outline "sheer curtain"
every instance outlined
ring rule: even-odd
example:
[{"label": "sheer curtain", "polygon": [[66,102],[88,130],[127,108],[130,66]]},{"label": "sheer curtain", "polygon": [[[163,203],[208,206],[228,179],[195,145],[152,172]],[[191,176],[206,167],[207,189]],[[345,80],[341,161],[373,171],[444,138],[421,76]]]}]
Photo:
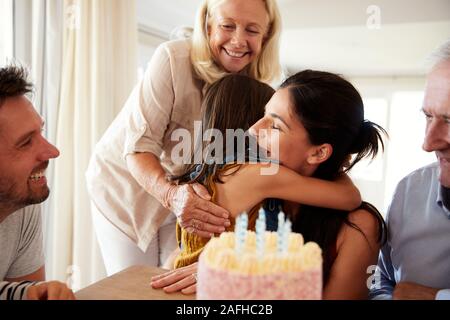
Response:
[{"label": "sheer curtain", "polygon": [[63,13],[64,19],[61,83],[58,113],[56,121],[56,144],[62,154],[55,162],[54,182],[52,188],[51,215],[51,224],[47,230],[49,238],[48,259],[47,267],[49,276],[69,283],[73,289],[77,290],[105,276],[105,272],[92,225],[90,205],[84,175],[94,146],[121,108],[136,82],[137,76],[137,29],[135,0],[65,0],[63,4]]},{"label": "sheer curtain", "polygon": [[61,73],[62,32],[63,16],[63,6],[61,1],[57,0],[15,0],[13,4],[14,8],[14,33],[13,45],[14,58],[22,64],[26,65],[30,70],[30,75],[35,86],[33,98],[33,102],[36,108],[46,121],[46,132],[47,138],[54,143],[55,137],[56,123],[55,119],[58,108]]},{"label": "sheer curtain", "polygon": [[[13,57],[21,64],[29,68],[31,78],[35,88],[32,98],[35,107],[45,120],[45,134],[48,140],[55,144],[60,93],[62,45],[63,35],[63,2],[59,0],[14,0],[13,4]],[[52,219],[54,211],[52,205],[54,178],[54,167],[55,161],[51,161],[46,173],[52,191],[48,200],[42,204],[43,210],[43,226],[46,254],[47,278],[54,279],[49,263],[54,258],[51,253],[52,240],[49,236],[53,227]]]}]

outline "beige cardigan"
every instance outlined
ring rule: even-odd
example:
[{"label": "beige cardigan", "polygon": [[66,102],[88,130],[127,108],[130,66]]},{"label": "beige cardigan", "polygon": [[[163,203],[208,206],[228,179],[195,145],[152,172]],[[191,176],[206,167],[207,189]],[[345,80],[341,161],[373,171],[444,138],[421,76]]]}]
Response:
[{"label": "beige cardigan", "polygon": [[190,60],[191,40],[178,40],[162,44],[156,51],[149,64],[143,79],[132,92],[123,109],[113,122],[96,146],[86,174],[87,185],[90,196],[97,209],[111,222],[135,242],[141,250],[145,252],[149,244],[170,212],[140,186],[128,171],[125,159],[126,155],[138,152],[150,152],[159,157],[164,168],[170,173],[178,172],[182,166],[172,163],[170,157],[172,149],[179,141],[171,142],[171,133],[178,128],[184,128],[193,133],[194,120],[200,120],[201,102],[206,87],[203,81],[195,78]]}]

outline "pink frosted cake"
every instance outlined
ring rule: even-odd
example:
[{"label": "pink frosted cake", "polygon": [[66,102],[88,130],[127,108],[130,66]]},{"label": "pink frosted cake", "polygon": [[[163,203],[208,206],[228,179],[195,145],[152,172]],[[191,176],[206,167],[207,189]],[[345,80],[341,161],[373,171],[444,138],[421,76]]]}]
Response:
[{"label": "pink frosted cake", "polygon": [[245,241],[240,250],[236,250],[235,232],[224,232],[220,237],[211,239],[206,246],[199,259],[197,291],[197,299],[232,300],[272,300],[276,299],[287,300],[297,299],[318,300],[322,298],[322,255],[320,247],[315,243],[311,242],[304,244],[302,234],[293,233],[289,234],[285,250],[280,252],[278,235],[274,232],[264,232],[264,245],[257,248],[255,232],[247,231],[245,237]]}]

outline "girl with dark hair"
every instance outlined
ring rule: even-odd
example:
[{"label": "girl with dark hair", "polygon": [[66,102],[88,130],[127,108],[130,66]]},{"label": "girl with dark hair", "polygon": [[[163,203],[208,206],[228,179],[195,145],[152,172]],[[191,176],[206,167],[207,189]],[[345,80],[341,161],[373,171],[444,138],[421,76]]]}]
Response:
[{"label": "girl with dark hair", "polygon": [[[353,209],[359,205],[361,200],[358,190],[347,176],[340,177],[336,176],[337,182],[303,176],[287,167],[280,166],[275,162],[269,162],[257,163],[265,159],[259,159],[257,150],[251,150],[249,141],[244,139],[235,139],[234,135],[228,137],[227,130],[241,130],[242,135],[254,123],[264,115],[264,107],[275,92],[270,86],[245,76],[239,75],[231,75],[223,78],[212,85],[205,96],[202,111],[203,132],[213,129],[220,133],[222,137],[221,150],[213,150],[224,155],[217,161],[216,155],[211,156],[209,151],[216,141],[212,139],[203,142],[203,162],[199,164],[191,164],[183,174],[169,178],[179,184],[188,184],[199,183],[206,187],[211,195],[213,202],[227,209],[231,216],[231,225],[227,228],[228,232],[234,229],[234,218],[244,211],[249,212],[249,227],[254,230],[257,213],[265,199],[273,197],[306,204],[330,208]],[[181,251],[175,261],[175,269],[197,262],[198,258],[209,238],[201,237],[177,224],[177,238]],[[245,188],[240,187],[241,180],[238,176],[245,175],[248,182]],[[272,166],[273,171],[265,175],[264,170]],[[193,229],[200,222],[194,221]]]},{"label": "girl with dark hair", "polygon": [[[374,157],[383,146],[382,135],[386,132],[379,126],[364,119],[364,111],[363,102],[358,92],[350,83],[339,76],[331,73],[307,70],[290,77],[281,86],[266,107],[266,115],[251,128],[259,143],[270,146],[275,132],[279,143],[279,159],[281,164],[290,168],[303,175],[328,180],[332,180],[342,173],[343,164],[347,164],[343,172],[348,172],[354,165],[366,156]],[[301,205],[293,202],[270,200],[265,207],[272,217],[278,212],[280,205],[293,221],[293,231],[302,233],[306,241],[316,241],[323,250],[324,258],[324,299],[366,299],[368,294],[367,280],[369,276],[368,267],[376,264],[380,247],[386,240],[386,228],[383,218],[375,208],[366,202],[354,211],[326,209],[315,206]],[[349,161],[349,155],[354,155],[353,160]]]},{"label": "girl with dark hair", "polygon": [[[363,120],[363,104],[357,91],[345,80],[332,74],[308,71],[289,78],[270,100],[266,107],[266,115],[251,128],[259,144],[267,148],[270,157],[275,135],[279,137],[279,152],[280,172],[274,176],[263,176],[259,171],[268,164],[227,164],[223,166],[205,163],[192,167],[183,175],[174,178],[183,183],[200,182],[210,189],[215,201],[229,210],[234,216],[245,210],[257,207],[261,200],[268,198],[281,198],[291,202],[267,201],[265,207],[271,217],[275,217],[280,204],[295,222],[295,231],[304,233],[306,240],[316,240],[323,248],[326,257],[324,268],[325,279],[324,298],[363,298],[367,296],[367,287],[361,290],[368,276],[365,272],[370,264],[375,264],[379,247],[384,237],[384,223],[378,212],[368,204],[363,204],[359,210],[350,212],[355,196],[344,193],[345,189],[352,191],[353,186],[344,171],[343,166],[353,152],[358,154],[349,168],[366,155],[374,156],[377,152],[382,129],[371,123]],[[236,80],[238,76],[223,79],[211,87],[205,100],[203,119],[207,128],[246,128],[247,124],[242,122],[244,110],[255,110],[248,106],[237,109],[235,105],[249,100],[244,96],[231,93],[244,92],[251,95],[252,90]],[[177,266],[190,265],[154,278],[152,285],[156,288],[164,287],[167,292],[181,290],[185,293],[195,292],[196,259],[199,252],[189,257],[192,250],[178,259]],[[358,277],[354,279],[355,289],[349,284],[347,294],[342,281],[330,282],[330,270],[339,262],[349,268],[340,280],[348,280],[346,274],[353,273]],[[311,96],[300,104],[291,96],[288,87],[301,95],[306,95],[294,85],[308,75],[316,75],[316,82],[302,88]],[[179,228],[179,240],[187,246],[201,248],[209,239],[194,239],[186,232]],[[362,259],[345,264],[346,256],[353,249],[359,253]],[[320,94],[327,94],[332,104],[315,113],[314,108],[319,108],[326,102],[320,100]],[[301,221],[309,210],[311,230],[302,230]],[[295,111],[304,103],[309,103],[304,115]],[[319,209],[319,207],[345,207],[341,209]],[[341,272],[340,268],[333,268],[334,273]],[[331,288],[335,289],[338,294],[333,296]],[[310,138],[306,126],[314,137]],[[231,79],[238,82],[231,86]],[[336,179],[327,185],[322,183]],[[305,203],[302,207],[295,203]],[[327,83],[327,76],[332,80]],[[312,179],[307,176],[320,178]],[[229,114],[234,116],[221,116]]]}]

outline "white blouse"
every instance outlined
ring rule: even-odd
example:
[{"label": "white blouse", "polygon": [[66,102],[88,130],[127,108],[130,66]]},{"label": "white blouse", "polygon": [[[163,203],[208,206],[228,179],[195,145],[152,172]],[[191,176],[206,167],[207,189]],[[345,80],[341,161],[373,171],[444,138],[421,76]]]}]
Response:
[{"label": "white blouse", "polygon": [[193,133],[194,121],[200,119],[202,98],[207,85],[195,76],[190,60],[190,39],[167,42],[159,47],[150,61],[143,79],[134,89],[122,110],[107,130],[96,146],[86,174],[87,185],[90,196],[97,209],[113,224],[133,240],[144,253],[149,244],[170,212],[140,186],[128,170],[125,158],[128,154],[148,152],[160,157],[162,166],[170,174],[179,172],[182,166],[172,162],[170,157],[172,149],[179,141],[171,141],[171,134],[175,129],[184,128]]}]

